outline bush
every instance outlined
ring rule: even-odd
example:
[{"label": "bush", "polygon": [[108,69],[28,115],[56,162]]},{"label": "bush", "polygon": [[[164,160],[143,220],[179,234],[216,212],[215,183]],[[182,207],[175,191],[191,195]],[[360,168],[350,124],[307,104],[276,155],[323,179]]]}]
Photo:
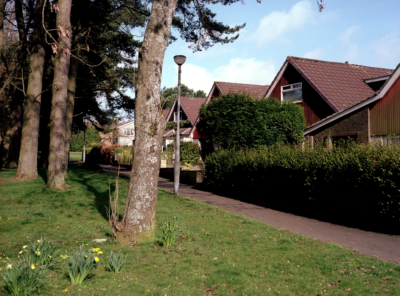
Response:
[{"label": "bush", "polygon": [[120,165],[132,165],[133,163],[133,159],[132,155],[127,155],[124,153],[120,153],[119,155],[118,153],[117,163]]},{"label": "bush", "polygon": [[[84,132],[80,131],[76,133],[71,134],[73,135],[72,136],[70,144],[70,151],[74,152],[78,152],[83,151],[83,146]],[[99,134],[99,133],[94,126],[90,127],[87,127],[86,131],[85,132],[85,138],[86,148],[90,146],[90,143],[97,143],[101,142],[101,138]],[[103,146],[103,144],[100,145]]]},{"label": "bush", "polygon": [[181,141],[180,146],[181,164],[184,164],[197,165],[200,159],[200,149],[198,145],[191,142],[182,142]]},{"label": "bush", "polygon": [[229,93],[213,100],[209,105],[203,105],[200,110],[200,121],[198,125],[198,129],[201,134],[220,144],[223,149],[255,148],[272,145],[276,143],[298,143],[302,142],[305,125],[304,111],[301,107],[291,102],[282,103],[274,98],[255,100],[245,93],[239,94]]},{"label": "bush", "polygon": [[115,145],[109,146],[97,147],[93,147],[88,155],[88,162],[92,164],[112,164],[113,162],[114,150],[120,147],[120,145],[116,144]]},{"label": "bush", "polygon": [[123,150],[123,155],[131,155],[130,150]]},{"label": "bush", "polygon": [[94,143],[90,143],[90,147],[96,147],[100,146],[101,147],[105,145],[101,142],[95,143],[97,142],[92,142]]},{"label": "bush", "polygon": [[400,222],[400,149],[394,147],[359,145],[353,143],[343,147],[337,147],[330,151],[320,145],[314,149],[277,145],[268,148],[236,151],[232,150],[218,151],[207,157],[206,164],[206,178],[211,189],[234,195],[250,202],[265,205],[276,205],[295,209],[308,207],[315,212],[325,213],[330,211],[336,215],[353,217],[358,213],[362,213],[371,220],[373,216]]},{"label": "bush", "polygon": [[116,148],[113,153],[114,155],[115,157],[115,155],[123,152],[123,149],[121,148]]}]

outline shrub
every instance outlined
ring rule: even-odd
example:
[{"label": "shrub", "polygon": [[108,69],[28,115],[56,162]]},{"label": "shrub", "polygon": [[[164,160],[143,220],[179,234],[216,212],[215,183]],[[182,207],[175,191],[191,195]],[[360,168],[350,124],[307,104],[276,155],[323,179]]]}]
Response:
[{"label": "shrub", "polygon": [[123,152],[123,149],[121,148],[118,148],[114,149],[113,155],[114,154],[115,155]]},{"label": "shrub", "polygon": [[67,257],[68,261],[68,270],[70,279],[72,284],[81,284],[83,281],[93,269],[98,267],[99,263],[99,258],[94,254],[86,250],[81,246],[79,250]]},{"label": "shrub", "polygon": [[111,251],[108,263],[108,266],[109,270],[115,273],[119,273],[121,270],[126,261],[127,257],[120,251],[118,253],[114,253]]},{"label": "shrub", "polygon": [[200,149],[198,145],[191,142],[181,142],[180,145],[181,164],[184,164],[197,165],[200,159]]},{"label": "shrub", "polygon": [[200,121],[198,125],[199,132],[220,145],[224,149],[254,148],[272,145],[276,143],[302,143],[305,124],[304,112],[301,107],[291,102],[282,103],[275,99],[271,98],[267,99],[263,98],[256,100],[245,93],[239,94],[229,93],[213,100],[209,105],[203,105],[200,110]]},{"label": "shrub", "polygon": [[132,155],[128,155],[121,153],[119,155],[118,153],[117,163],[120,165],[132,165],[133,163],[133,159]]},{"label": "shrub", "polygon": [[322,213],[329,211],[339,213],[343,216],[347,213],[351,217],[358,213],[379,217],[400,222],[400,149],[394,147],[359,145],[353,143],[343,147],[335,147],[332,151],[328,150],[322,145],[312,149],[290,146],[275,145],[268,148],[236,151],[232,150],[218,151],[210,155],[206,161],[206,176],[209,186],[214,190],[238,196],[247,201],[265,205],[280,205],[286,207],[313,207]]},{"label": "shrub", "polygon": [[[76,133],[71,134],[73,135],[72,136],[70,144],[70,151],[76,152],[83,151],[84,135],[84,131],[80,131]],[[99,133],[94,126],[90,127],[87,127],[86,131],[85,132],[85,139],[86,147],[90,146],[90,143],[97,143],[101,142],[101,138],[99,134]]]},{"label": "shrub", "polygon": [[88,155],[88,162],[92,163],[93,164],[112,164],[113,160],[114,152],[114,150],[120,147],[120,145],[116,144],[115,145],[109,146],[97,147],[93,147]]},{"label": "shrub", "polygon": [[101,147],[105,145],[101,142],[92,142],[94,143],[90,143],[90,147],[96,147],[100,146]]},{"label": "shrub", "polygon": [[123,150],[123,155],[131,155],[130,150]]}]

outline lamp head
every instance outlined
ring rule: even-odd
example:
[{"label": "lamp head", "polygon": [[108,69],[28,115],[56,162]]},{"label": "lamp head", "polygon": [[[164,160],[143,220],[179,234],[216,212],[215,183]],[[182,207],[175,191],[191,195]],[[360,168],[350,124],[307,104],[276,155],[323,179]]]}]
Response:
[{"label": "lamp head", "polygon": [[174,60],[176,64],[180,66],[184,64],[186,60],[186,56],[182,55],[176,55],[175,57],[174,55]]}]

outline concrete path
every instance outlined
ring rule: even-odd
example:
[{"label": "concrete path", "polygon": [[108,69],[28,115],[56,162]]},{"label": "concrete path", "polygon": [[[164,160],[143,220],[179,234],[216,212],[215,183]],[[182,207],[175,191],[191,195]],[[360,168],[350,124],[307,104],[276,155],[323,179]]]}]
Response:
[{"label": "concrete path", "polygon": [[[322,241],[335,243],[352,250],[356,250],[364,254],[384,260],[400,264],[400,236],[381,234],[337,225],[270,209],[221,196],[208,192],[195,189],[191,185],[180,184],[180,195],[192,198],[218,207],[233,213],[246,216],[268,224],[278,228],[284,228],[295,233],[299,233],[311,238],[317,239]],[[173,182],[160,176],[158,186],[173,193]],[[110,166],[102,165],[103,169],[116,172],[117,168]],[[130,170],[125,169],[121,169],[119,173],[130,177]]]}]

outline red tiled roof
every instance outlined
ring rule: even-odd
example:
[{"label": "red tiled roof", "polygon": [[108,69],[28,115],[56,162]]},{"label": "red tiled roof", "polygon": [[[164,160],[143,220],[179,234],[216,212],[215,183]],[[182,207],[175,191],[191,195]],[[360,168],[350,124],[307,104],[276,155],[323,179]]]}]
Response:
[{"label": "red tiled roof", "polygon": [[118,126],[121,126],[135,121],[133,120],[128,121],[119,123],[118,122]]},{"label": "red tiled roof", "polygon": [[163,114],[165,118],[166,120],[167,118],[167,117],[170,111],[170,109],[165,109],[164,111],[163,109]]},{"label": "red tiled roof", "polygon": [[393,72],[393,69],[378,68],[345,63],[331,62],[309,59],[294,57],[289,56],[287,59],[324,98],[328,103],[339,111],[349,107],[371,96],[375,93],[364,81],[364,79],[389,75]]},{"label": "red tiled roof", "polygon": [[204,98],[203,98],[182,97],[181,96],[180,103],[181,101],[181,106],[183,110],[188,117],[192,126],[193,127],[197,118],[198,118],[200,107],[205,103],[206,99]]},{"label": "red tiled roof", "polygon": [[230,92],[236,93],[240,93],[244,92],[248,93],[252,96],[258,98],[264,97],[266,94],[269,87],[269,85],[265,85],[245,84],[240,83],[218,82],[214,82],[215,84],[221,92],[222,94],[226,94]]}]

